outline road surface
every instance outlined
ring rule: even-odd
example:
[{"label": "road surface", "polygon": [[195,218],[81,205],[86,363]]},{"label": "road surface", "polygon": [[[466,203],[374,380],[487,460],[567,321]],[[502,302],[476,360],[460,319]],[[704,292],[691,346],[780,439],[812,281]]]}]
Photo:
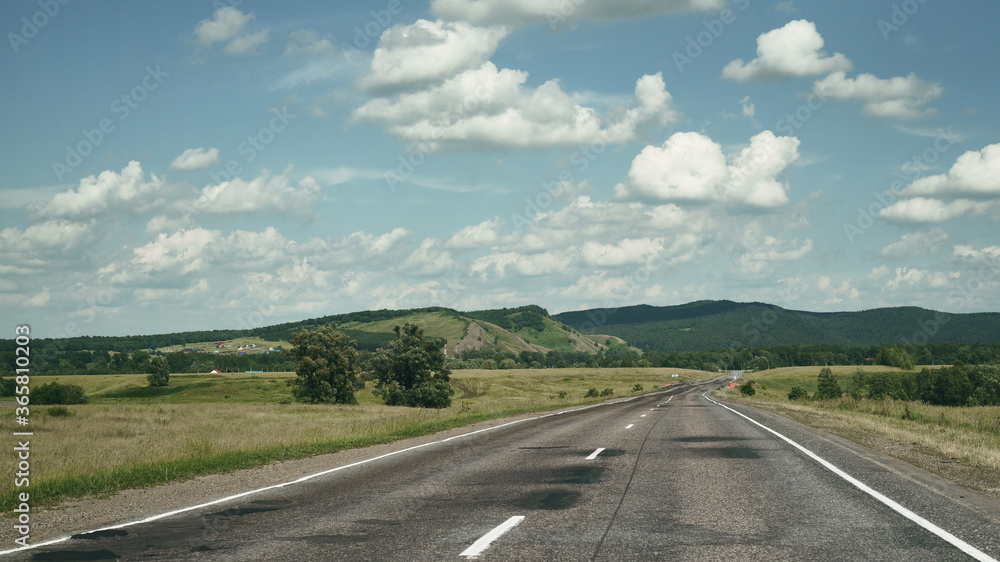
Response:
[{"label": "road surface", "polygon": [[[884,560],[929,561],[1000,558],[1000,503],[944,482],[918,470],[782,418],[745,407],[717,403],[703,395],[710,386],[702,385],[523,421],[398,453],[293,484],[153,521],[87,535],[1,558],[29,560],[423,560],[614,561],[637,560]],[[890,504],[872,496],[864,487],[884,496]],[[926,522],[923,526],[890,503]],[[798,445],[793,445],[752,419]]]}]

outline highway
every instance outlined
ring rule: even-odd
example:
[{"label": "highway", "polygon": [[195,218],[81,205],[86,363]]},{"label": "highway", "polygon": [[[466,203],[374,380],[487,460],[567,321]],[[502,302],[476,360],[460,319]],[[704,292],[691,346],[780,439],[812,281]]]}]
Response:
[{"label": "highway", "polygon": [[711,385],[696,385],[610,404],[542,416],[404,451],[324,474],[303,482],[264,491],[153,521],[109,530],[5,556],[2,560],[408,560],[624,561],[629,560],[904,560],[908,562],[1000,558],[1000,503],[826,434],[751,408],[718,403],[704,395]]}]

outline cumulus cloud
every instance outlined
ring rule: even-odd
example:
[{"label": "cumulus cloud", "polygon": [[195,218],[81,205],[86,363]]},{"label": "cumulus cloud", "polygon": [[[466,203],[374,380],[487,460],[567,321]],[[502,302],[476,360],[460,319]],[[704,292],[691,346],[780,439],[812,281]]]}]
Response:
[{"label": "cumulus cloud", "polygon": [[812,238],[800,243],[798,239],[782,240],[775,236],[762,234],[763,228],[758,224],[750,226],[744,234],[744,238],[739,245],[742,249],[737,264],[742,273],[750,275],[759,275],[767,273],[768,268],[776,263],[797,261],[803,258],[812,251],[814,244]]},{"label": "cumulus cloud", "polygon": [[507,69],[499,69],[490,61],[478,68],[464,71],[429,89],[399,94],[393,99],[383,97],[370,100],[353,112],[351,120],[371,122],[385,127],[400,140],[421,143],[429,149],[456,149],[461,150],[481,148],[520,149],[583,145],[599,140],[608,144],[630,141],[647,125],[663,126],[678,118],[672,107],[672,98],[665,88],[661,73],[644,76],[637,81],[635,91],[636,104],[605,128],[595,109],[577,104],[578,97],[565,92],[557,80],[551,80],[532,90],[523,86],[528,73]]},{"label": "cumulus cloud", "polygon": [[885,287],[890,290],[896,291],[902,288],[910,288],[923,287],[935,289],[945,288],[954,279],[960,278],[960,273],[931,272],[915,268],[905,267],[900,267],[895,269],[895,277],[886,282]]},{"label": "cumulus cloud", "polygon": [[831,56],[823,52],[824,41],[814,23],[803,19],[792,21],[780,28],[764,33],[757,38],[757,57],[746,64],[742,59],[732,60],[722,71],[722,78],[738,81],[764,80],[821,74],[852,69],[852,62],[839,52]]},{"label": "cumulus cloud", "polygon": [[218,163],[219,159],[219,150],[215,148],[204,149],[203,147],[186,149],[183,153],[175,158],[170,165],[170,169],[185,171],[197,170],[207,168]]},{"label": "cumulus cloud", "polygon": [[540,0],[512,2],[508,0],[432,0],[431,11],[445,20],[461,20],[480,25],[511,25],[516,26],[546,23],[553,25],[563,21],[586,19],[604,21],[620,20],[660,14],[679,13],[699,11],[717,11],[726,7],[726,0],[592,0],[569,2],[562,0]]},{"label": "cumulus cloud", "polygon": [[850,281],[846,279],[842,281],[839,285],[835,285],[829,276],[820,276],[817,281],[816,288],[820,294],[825,296],[824,304],[829,305],[841,304],[845,298],[852,299],[857,299],[860,295],[860,291],[852,287]]},{"label": "cumulus cloud", "polygon": [[495,252],[474,261],[471,266],[471,271],[479,274],[486,280],[491,274],[503,277],[509,269],[520,275],[529,277],[555,274],[569,270],[572,266],[572,249],[562,249],[535,253],[520,253],[516,251],[504,252]]},{"label": "cumulus cloud", "polygon": [[495,218],[476,225],[466,226],[454,234],[445,243],[446,247],[457,249],[470,249],[493,245],[499,240],[498,230],[499,224],[499,219]]},{"label": "cumulus cloud", "polygon": [[922,255],[929,255],[937,252],[948,238],[948,234],[940,228],[934,228],[930,230],[910,233],[903,235],[900,240],[882,248],[881,255],[889,259],[900,260]]},{"label": "cumulus cloud", "polygon": [[915,197],[915,198],[899,201],[880,211],[879,215],[889,221],[904,223],[938,223],[955,219],[970,213],[982,214],[988,212],[992,206],[986,202],[978,202],[965,199],[959,199],[948,202],[934,198]]},{"label": "cumulus cloud", "polygon": [[293,185],[289,178],[291,168],[287,168],[282,174],[274,175],[266,172],[260,176],[249,181],[238,177],[228,181],[202,188],[200,195],[192,204],[199,212],[215,214],[288,214],[305,217],[310,215],[314,206],[319,200],[321,188],[315,180],[308,176],[299,181],[297,185]]},{"label": "cumulus cloud", "polygon": [[210,19],[203,20],[195,27],[195,34],[198,40],[202,45],[209,46],[215,43],[229,40],[244,31],[248,23],[256,17],[252,14],[244,14],[234,7],[225,6],[215,11]]},{"label": "cumulus cloud", "polygon": [[269,227],[260,232],[237,230],[225,236],[218,230],[211,230],[199,227],[170,233],[160,233],[155,240],[132,250],[132,256],[127,264],[112,264],[105,272],[126,275],[157,273],[167,273],[181,275],[204,271],[213,265],[222,264],[243,268],[272,266],[287,257],[286,249],[290,243],[275,227]]},{"label": "cumulus cloud", "polygon": [[944,93],[941,84],[921,80],[913,72],[905,77],[895,77],[888,79],[880,79],[871,74],[861,74],[854,78],[847,78],[845,72],[839,70],[814,83],[813,92],[822,99],[845,100],[858,100],[864,103],[864,113],[870,117],[880,119],[896,119],[905,120],[922,118],[936,113],[936,109],[926,106],[940,97]]},{"label": "cumulus cloud", "polygon": [[904,196],[958,196],[1000,198],[1000,144],[991,144],[978,151],[969,151],[959,156],[948,172],[944,174],[930,176],[919,179],[910,184],[903,192]]},{"label": "cumulus cloud", "polygon": [[490,58],[507,32],[503,27],[480,28],[461,22],[430,21],[421,19],[410,25],[398,25],[384,31],[372,56],[370,73],[360,80],[359,85],[366,90],[386,90],[438,83],[462,71],[479,67]]},{"label": "cumulus cloud", "polygon": [[647,238],[631,239],[626,238],[615,244],[604,244],[592,241],[587,241],[583,244],[581,253],[584,263],[591,266],[608,267],[643,264],[650,258],[663,251],[663,240]]},{"label": "cumulus cloud", "polygon": [[736,153],[725,155],[720,145],[707,136],[693,132],[675,133],[660,146],[647,146],[633,160],[626,182],[615,186],[616,195],[622,199],[640,198],[662,201],[689,201],[733,203],[757,207],[775,207],[788,203],[787,186],[776,178],[798,158],[799,139],[792,137],[777,137],[770,131],[764,131],[751,138],[749,146]]},{"label": "cumulus cloud", "polygon": [[82,179],[78,187],[56,195],[46,204],[35,205],[31,208],[37,216],[48,218],[62,217],[69,218],[87,218],[97,216],[110,211],[123,211],[135,213],[143,213],[163,203],[158,197],[165,183],[152,173],[147,182],[140,164],[137,160],[131,162],[119,173],[109,170],[103,172],[97,176],[92,175]]},{"label": "cumulus cloud", "polygon": [[245,14],[233,7],[227,6],[216,9],[211,18],[200,21],[195,28],[195,36],[199,44],[206,46],[210,46],[216,43],[229,42],[223,49],[229,55],[240,55],[252,53],[255,47],[267,42],[269,38],[270,30],[266,29],[253,34],[239,35],[244,32],[249,22],[255,19],[254,13]]},{"label": "cumulus cloud", "polygon": [[449,251],[438,249],[439,241],[432,238],[426,238],[421,244],[401,265],[400,269],[410,274],[424,276],[439,275],[458,268],[458,264],[453,258]]},{"label": "cumulus cloud", "polygon": [[55,253],[68,253],[78,251],[92,242],[95,235],[95,228],[93,223],[85,223],[73,222],[61,219],[55,219],[32,225],[22,230],[15,227],[4,228],[0,233],[0,256],[5,256],[8,264],[14,256],[39,258],[43,256]]}]

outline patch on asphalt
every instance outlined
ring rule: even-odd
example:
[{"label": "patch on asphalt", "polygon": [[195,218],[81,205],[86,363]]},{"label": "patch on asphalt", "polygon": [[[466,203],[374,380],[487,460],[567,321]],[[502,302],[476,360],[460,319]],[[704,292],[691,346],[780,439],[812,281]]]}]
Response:
[{"label": "patch on asphalt", "polygon": [[587,466],[589,467],[576,467],[558,470],[552,483],[565,484],[589,484],[599,482],[605,468],[597,467]]},{"label": "patch on asphalt", "polygon": [[558,510],[570,508],[575,505],[579,499],[580,494],[576,492],[558,491],[549,491],[529,495],[523,498],[520,503],[521,507],[528,509]]},{"label": "patch on asphalt", "polygon": [[283,537],[277,540],[288,541],[295,541],[306,542],[314,544],[352,544],[365,542],[382,538],[382,537],[371,535],[310,535],[299,537]]},{"label": "patch on asphalt", "polygon": [[740,437],[707,436],[693,436],[689,437],[676,438],[675,440],[679,442],[692,443],[728,441],[736,441],[747,440],[750,438]]},{"label": "patch on asphalt", "polygon": [[110,530],[104,530],[72,535],[70,539],[97,540],[95,539],[114,537],[123,537],[128,535],[128,531],[120,529],[112,529]]}]

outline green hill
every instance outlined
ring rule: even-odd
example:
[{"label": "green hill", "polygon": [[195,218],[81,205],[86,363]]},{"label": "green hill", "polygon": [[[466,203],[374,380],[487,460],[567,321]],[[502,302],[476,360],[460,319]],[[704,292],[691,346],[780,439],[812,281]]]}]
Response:
[{"label": "green hill", "polygon": [[561,313],[553,317],[585,334],[605,334],[620,337],[646,352],[671,352],[702,351],[740,347],[768,347],[790,345],[832,344],[847,346],[870,346],[885,343],[1000,343],[1000,313],[947,314],[916,307],[881,308],[856,312],[821,313],[791,310],[764,303],[741,303],[724,301],[699,301],[682,305],[660,307],[645,305]]}]

